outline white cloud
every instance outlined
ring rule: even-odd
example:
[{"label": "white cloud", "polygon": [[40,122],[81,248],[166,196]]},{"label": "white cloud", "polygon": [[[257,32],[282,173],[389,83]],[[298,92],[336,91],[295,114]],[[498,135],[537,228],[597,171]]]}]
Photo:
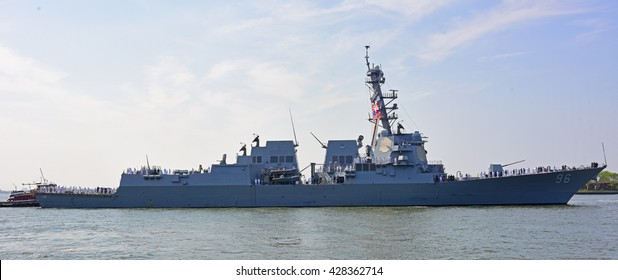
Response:
[{"label": "white cloud", "polygon": [[68,76],[66,73],[48,66],[32,58],[24,56],[7,47],[0,45],[0,92],[5,94],[19,92],[44,92],[46,88]]},{"label": "white cloud", "polygon": [[411,92],[410,94],[410,98],[412,101],[416,101],[424,99],[435,94],[435,92],[427,90],[428,91],[423,91]]},{"label": "white cloud", "polygon": [[16,127],[23,127],[27,133],[48,133],[58,126],[67,126],[78,125],[108,117],[113,114],[106,109],[108,104],[92,98],[88,92],[70,91],[63,82],[69,74],[49,66],[33,58],[18,53],[10,48],[0,45],[0,91],[3,101],[0,105],[0,115],[5,121],[9,120]]},{"label": "white cloud", "polygon": [[331,8],[313,11],[313,15],[334,14],[338,14],[349,13],[355,11],[372,10],[376,9],[399,15],[404,15],[406,20],[417,20],[439,8],[453,1],[450,0],[418,0],[414,1],[404,0],[377,0],[355,1],[347,0],[336,6]]},{"label": "white cloud", "polygon": [[585,11],[584,9],[565,5],[563,1],[514,1],[510,0],[504,2],[499,6],[466,21],[457,22],[452,30],[442,33],[431,35],[428,40],[427,45],[418,55],[419,58],[429,61],[438,61],[443,59],[451,53],[457,48],[477,39],[487,34],[506,29],[522,24],[526,24],[532,21],[550,17],[560,16],[581,13]]},{"label": "white cloud", "polygon": [[367,0],[366,2],[370,4],[378,7],[387,11],[405,15],[409,19],[417,20],[441,7],[442,7],[453,1],[449,0],[423,0],[419,1],[399,0]]},{"label": "white cloud", "polygon": [[594,18],[590,19],[582,19],[574,21],[572,25],[578,26],[582,26],[588,30],[579,34],[575,37],[574,41],[578,43],[585,43],[589,42],[593,40],[601,34],[606,32],[611,29],[615,28],[610,20],[602,18]]},{"label": "white cloud", "polygon": [[[151,159],[172,167],[189,168],[196,163],[211,163],[226,151],[231,161],[240,141],[250,141],[251,133],[260,133],[264,139],[288,139],[292,136],[287,110],[291,106],[299,139],[303,144],[298,153],[302,162],[323,160],[323,151],[307,131],[311,131],[324,139],[352,137],[370,129],[365,119],[369,110],[367,98],[364,94],[364,45],[371,43],[371,62],[384,63],[388,81],[394,82],[393,87],[402,89],[401,107],[419,100],[433,100],[447,92],[473,93],[482,89],[453,84],[448,75],[444,82],[424,87],[418,81],[418,71],[434,71],[434,65],[421,69],[413,68],[404,52],[418,53],[418,33],[437,32],[444,26],[429,23],[447,22],[453,11],[448,9],[452,0],[442,1],[365,0],[328,3],[301,1],[286,5],[257,2],[239,4],[213,3],[206,8],[180,5],[149,5],[153,13],[112,22],[108,19],[84,20],[77,11],[47,16],[50,28],[29,29],[28,21],[5,21],[15,35],[33,30],[68,40],[56,40],[54,52],[38,36],[5,42],[12,45],[26,44],[36,53],[53,53],[53,59],[29,57],[25,49],[11,49],[0,46],[0,96],[12,95],[0,102],[0,125],[4,133],[2,154],[13,161],[0,166],[16,174],[15,161],[31,169],[33,164],[22,159],[45,159],[49,164],[33,165],[45,169],[59,161],[55,176],[62,183],[71,180],[77,183],[117,184],[118,166],[138,164],[146,151]],[[574,2],[538,1],[504,1],[500,5],[488,4],[454,5],[475,9],[483,5],[483,14],[474,14],[452,23],[445,33],[431,36],[421,47],[423,60],[440,60],[461,47],[490,34],[549,17],[577,13],[582,9],[564,6]],[[61,37],[103,27],[112,34],[125,34],[81,47],[65,48],[64,45],[78,46],[84,42],[82,36]],[[590,35],[582,34],[582,41],[602,33],[605,22],[591,19],[572,22]],[[120,54],[115,61],[96,60],[102,64],[94,66],[83,63],[81,53],[111,53]],[[512,52],[483,57],[482,62],[524,55],[515,48]],[[95,160],[96,172],[91,172],[84,162],[85,155]],[[126,76],[107,75],[121,66]],[[45,141],[33,142],[39,134],[45,135]],[[57,65],[46,65],[43,61],[63,61]],[[114,170],[99,170],[106,166]],[[40,155],[29,150],[43,151]]]},{"label": "white cloud", "polygon": [[478,60],[482,62],[485,61],[492,61],[497,60],[504,59],[521,56],[527,54],[527,52],[508,52],[510,53],[506,53],[489,56],[482,57]]},{"label": "white cloud", "polygon": [[278,6],[268,9],[272,16],[240,21],[241,22],[234,24],[224,26],[216,30],[223,32],[229,32],[248,29],[267,24],[271,24],[277,21],[283,21],[308,22],[310,25],[319,24],[318,18],[330,17],[329,23],[336,22],[351,18],[362,17],[367,17],[368,22],[374,18],[370,16],[380,12],[380,16],[400,18],[402,14],[404,20],[417,20],[452,2],[452,0],[418,0],[414,1],[404,0],[367,0],[363,1],[349,0],[345,0],[331,7],[316,7],[314,2],[296,2]]},{"label": "white cloud", "polygon": [[306,92],[302,89],[308,82],[304,76],[276,63],[261,61],[254,59],[244,59],[242,60],[231,60],[222,62],[215,65],[206,75],[205,83],[225,83],[229,88],[236,89],[240,86],[246,90],[251,91],[255,94],[280,98],[291,100],[302,97]]},{"label": "white cloud", "polygon": [[168,107],[172,107],[189,100],[192,93],[195,89],[195,77],[188,68],[172,57],[161,57],[154,65],[147,67],[146,73],[148,98],[146,102],[140,102],[140,104],[146,104],[149,108]]},{"label": "white cloud", "polygon": [[215,32],[221,34],[226,34],[258,28],[267,25],[272,24],[274,21],[272,17],[266,17],[262,18],[252,19],[247,20],[243,20],[239,22],[233,24],[225,25],[216,29],[215,28]]}]

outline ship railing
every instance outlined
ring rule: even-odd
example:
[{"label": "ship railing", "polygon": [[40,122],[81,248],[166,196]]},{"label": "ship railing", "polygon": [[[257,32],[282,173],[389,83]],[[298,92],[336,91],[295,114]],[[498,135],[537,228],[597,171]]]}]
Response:
[{"label": "ship railing", "polygon": [[398,119],[398,115],[397,114],[393,112],[393,113],[387,115],[387,118],[390,120],[394,120]]},{"label": "ship railing", "polygon": [[402,141],[397,144],[397,146],[413,147],[424,143],[424,141],[420,140],[413,140],[409,141]]},{"label": "ship railing", "polygon": [[564,165],[559,168],[555,166],[541,166],[534,168],[522,168],[504,169],[503,171],[499,171],[487,172],[483,171],[476,174],[476,178],[468,174],[464,175],[458,172],[457,180],[466,180],[483,179],[503,177],[523,176],[527,175],[540,174],[560,172],[581,170],[594,168],[598,168],[599,164],[594,161],[591,165],[587,166],[582,165],[569,167],[571,166]]},{"label": "ship railing", "polygon": [[374,81],[370,78],[366,78],[365,81],[365,83],[372,84],[373,82]]},{"label": "ship railing", "polygon": [[326,172],[317,172],[319,178],[318,183],[319,184],[332,184],[333,182],[333,180],[331,176]]},{"label": "ship railing", "polygon": [[398,96],[397,91],[389,91],[391,92],[386,92],[382,93],[382,97],[386,99],[396,99]]},{"label": "ship railing", "polygon": [[331,173],[338,172],[354,172],[356,171],[355,166],[355,164],[346,164],[330,163],[330,164],[323,166],[316,171],[321,172]]},{"label": "ship railing", "polygon": [[428,160],[427,163],[431,165],[441,165],[443,164],[442,161],[443,160]]}]

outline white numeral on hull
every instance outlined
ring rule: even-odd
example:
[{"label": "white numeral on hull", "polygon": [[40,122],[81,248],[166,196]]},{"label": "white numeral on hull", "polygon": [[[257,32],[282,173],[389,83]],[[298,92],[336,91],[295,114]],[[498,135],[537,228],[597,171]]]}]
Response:
[{"label": "white numeral on hull", "polygon": [[557,184],[564,183],[566,184],[570,182],[570,174],[562,175],[564,174],[558,174],[556,180],[556,182]]}]

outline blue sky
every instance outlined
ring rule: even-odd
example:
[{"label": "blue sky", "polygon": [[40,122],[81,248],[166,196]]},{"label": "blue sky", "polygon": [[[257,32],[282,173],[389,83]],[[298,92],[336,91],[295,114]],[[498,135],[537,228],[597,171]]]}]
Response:
[{"label": "blue sky", "polygon": [[214,163],[225,152],[232,160],[243,142],[249,144],[255,132],[264,140],[293,139],[288,109],[293,113],[299,144],[300,168],[312,162],[323,162],[324,151],[308,132],[313,132],[322,139],[355,139],[361,134],[369,138],[372,126],[366,120],[370,109],[365,79],[364,45],[371,44],[370,61],[382,65],[386,76],[385,90],[399,89],[399,115],[408,130],[420,130],[427,138],[428,159],[444,161],[447,172],[479,173],[491,164],[527,160],[519,167],[578,165],[604,161],[601,145],[604,141],[610,170],[618,159],[617,101],[618,91],[618,5],[615,1],[467,1],[460,0],[366,1],[43,1],[0,1],[0,188],[5,189],[38,179],[40,167],[48,178],[62,185],[117,186],[122,169],[144,165],[147,153],[151,163],[166,168],[190,169]]}]

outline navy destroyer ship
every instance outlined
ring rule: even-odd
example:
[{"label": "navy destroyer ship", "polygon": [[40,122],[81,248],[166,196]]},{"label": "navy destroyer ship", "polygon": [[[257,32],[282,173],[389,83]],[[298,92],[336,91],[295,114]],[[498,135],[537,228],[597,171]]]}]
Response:
[{"label": "navy destroyer ship", "polygon": [[589,166],[553,168],[548,166],[529,169],[506,170],[503,164],[491,164],[489,170],[476,176],[446,174],[443,163],[428,160],[424,145],[426,141],[420,132],[405,132],[396,115],[398,91],[394,90],[383,92],[381,87],[385,80],[381,67],[370,64],[366,45],[367,85],[370,90],[372,133],[370,145],[363,145],[364,136],[347,140],[331,140],[322,145],[326,150],[324,163],[310,163],[310,176],[303,177],[299,168],[295,142],[291,140],[281,141],[268,141],[261,146],[259,136],[255,137],[248,155],[246,145],[242,147],[235,163],[227,163],[225,155],[221,161],[209,168],[192,171],[184,170],[170,170],[147,166],[140,169],[127,169],[121,176],[119,188],[103,192],[69,189],[46,189],[35,194],[41,207],[76,208],[197,208],[220,207],[318,207],[341,206],[439,206],[462,205],[519,205],[566,204],[584,184],[598,175],[606,166],[593,163]]}]

